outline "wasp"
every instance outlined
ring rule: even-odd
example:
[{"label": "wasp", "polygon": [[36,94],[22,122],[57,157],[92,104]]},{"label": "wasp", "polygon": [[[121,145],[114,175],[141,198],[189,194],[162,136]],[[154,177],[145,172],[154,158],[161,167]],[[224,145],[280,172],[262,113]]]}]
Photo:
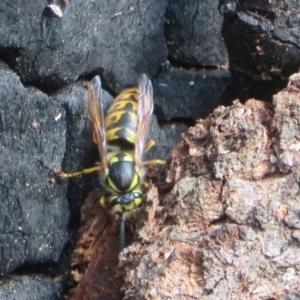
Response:
[{"label": "wasp", "polygon": [[165,160],[152,160],[144,163],[142,157],[144,152],[150,149],[156,143],[151,139],[146,145],[146,139],[149,125],[154,106],[153,97],[153,89],[151,81],[145,74],[140,76],[138,83],[138,88],[130,88],[123,91],[116,98],[104,117],[102,98],[102,89],[100,77],[96,75],[88,85],[88,106],[89,114],[93,127],[93,139],[97,145],[101,160],[100,165],[77,172],[73,173],[65,173],[61,171],[58,173],[63,177],[72,177],[99,171],[103,182],[107,192],[101,197],[100,202],[102,206],[109,206],[116,213],[122,216],[123,220],[134,213],[142,205],[142,194],[143,188],[146,184],[144,182],[145,168],[157,164],[165,164]]}]

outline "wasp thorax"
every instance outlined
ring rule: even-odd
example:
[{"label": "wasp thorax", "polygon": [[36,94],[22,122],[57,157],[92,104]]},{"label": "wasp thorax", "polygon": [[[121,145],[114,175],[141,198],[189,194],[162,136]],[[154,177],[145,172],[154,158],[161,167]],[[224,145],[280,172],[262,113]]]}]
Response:
[{"label": "wasp thorax", "polygon": [[107,185],[112,189],[117,192],[122,192],[131,191],[138,185],[140,181],[140,177],[135,166],[134,161],[132,155],[125,153],[119,153],[111,158],[109,161],[108,171],[107,178]]}]

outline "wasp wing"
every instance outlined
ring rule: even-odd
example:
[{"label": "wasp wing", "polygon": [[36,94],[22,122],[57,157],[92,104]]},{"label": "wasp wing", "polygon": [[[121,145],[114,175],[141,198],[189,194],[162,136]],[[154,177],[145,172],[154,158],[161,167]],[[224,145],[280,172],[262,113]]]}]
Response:
[{"label": "wasp wing", "polygon": [[101,81],[99,76],[95,76],[92,81],[88,83],[88,107],[90,116],[93,126],[94,134],[96,138],[98,149],[101,159],[102,168],[105,169],[107,166],[107,149],[106,134],[104,121],[104,117],[102,99],[102,90]]},{"label": "wasp wing", "polygon": [[136,165],[141,166],[142,164],[142,157],[144,149],[146,138],[151,117],[153,110],[154,105],[153,98],[153,89],[151,81],[145,74],[142,74],[139,79],[139,92],[138,109],[137,126],[135,146],[135,161]]}]

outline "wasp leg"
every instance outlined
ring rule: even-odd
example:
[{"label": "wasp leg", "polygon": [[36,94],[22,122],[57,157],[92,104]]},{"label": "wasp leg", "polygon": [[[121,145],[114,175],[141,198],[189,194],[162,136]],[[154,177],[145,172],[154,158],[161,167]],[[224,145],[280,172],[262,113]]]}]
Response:
[{"label": "wasp leg", "polygon": [[85,174],[89,174],[97,171],[101,171],[102,170],[101,166],[95,166],[90,168],[84,169],[81,171],[70,173],[65,173],[62,171],[61,170],[57,172],[58,175],[62,177],[67,178],[79,176]]},{"label": "wasp leg", "polygon": [[99,201],[101,206],[102,206],[105,211],[107,214],[112,216],[114,213],[114,211],[112,210],[108,200],[107,194],[103,195],[102,195]]},{"label": "wasp leg", "polygon": [[150,149],[155,145],[155,141],[154,140],[150,140],[145,146],[144,148],[144,152],[148,151]]},{"label": "wasp leg", "polygon": [[102,197],[101,195],[100,201],[100,205],[104,207],[107,207],[106,198],[104,195]]},{"label": "wasp leg", "polygon": [[145,182],[144,181],[141,185],[141,186],[144,191],[149,189],[149,184]]},{"label": "wasp leg", "polygon": [[155,165],[164,165],[166,164],[166,160],[155,159],[144,163],[143,162],[143,166],[150,167],[154,166]]}]

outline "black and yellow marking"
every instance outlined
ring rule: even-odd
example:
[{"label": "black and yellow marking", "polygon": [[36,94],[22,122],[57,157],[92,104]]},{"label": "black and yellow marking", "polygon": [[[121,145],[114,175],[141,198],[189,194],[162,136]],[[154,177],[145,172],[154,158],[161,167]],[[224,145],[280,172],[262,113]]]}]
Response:
[{"label": "black and yellow marking", "polygon": [[105,119],[105,125],[107,137],[108,142],[118,140],[122,141],[126,141],[131,144],[134,144],[136,136],[137,117],[138,107],[138,89],[132,88],[124,91],[117,97],[112,105],[109,109],[107,115]]}]

